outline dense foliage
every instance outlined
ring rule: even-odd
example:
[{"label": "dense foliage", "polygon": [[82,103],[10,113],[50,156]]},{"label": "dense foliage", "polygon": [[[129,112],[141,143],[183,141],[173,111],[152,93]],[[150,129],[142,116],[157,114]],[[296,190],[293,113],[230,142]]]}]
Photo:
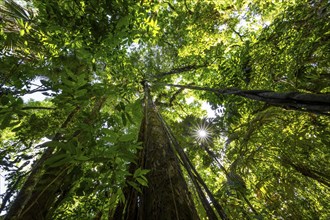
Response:
[{"label": "dense foliage", "polygon": [[[129,186],[140,192],[148,185],[148,170],[141,168],[130,170],[130,164],[135,164],[143,144],[138,138],[142,119],[147,106],[145,98],[150,96],[172,138],[179,156],[183,172],[200,219],[211,219],[207,207],[217,210],[217,204],[223,209],[215,216],[225,219],[330,219],[330,119],[330,3],[326,0],[273,1],[239,0],[168,1],[56,0],[21,1],[5,0],[0,7],[0,146],[0,175],[6,178],[7,190],[1,196],[0,212],[7,215],[6,219],[22,219],[29,212],[39,219],[113,219],[119,204],[124,204],[128,200],[124,190]],[[213,118],[207,118],[200,105],[206,102],[211,105],[216,114]],[[206,128],[207,135],[204,139],[194,134],[198,128]],[[194,177],[208,188],[197,190]],[[183,151],[189,157],[191,168],[182,158]],[[44,204],[47,212],[41,213],[37,204]],[[192,167],[197,172],[190,174]],[[207,202],[202,199],[203,192]]]}]

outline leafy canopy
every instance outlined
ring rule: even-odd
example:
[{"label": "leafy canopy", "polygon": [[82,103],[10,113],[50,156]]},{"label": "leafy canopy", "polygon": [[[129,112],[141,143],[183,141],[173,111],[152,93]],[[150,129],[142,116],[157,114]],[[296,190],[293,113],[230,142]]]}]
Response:
[{"label": "leafy canopy", "polygon": [[[2,47],[0,53],[0,159],[0,167],[6,178],[7,191],[1,194],[1,211],[8,212],[17,194],[37,166],[38,161],[42,161],[42,170],[48,170],[49,177],[38,182],[41,191],[50,188],[41,181],[56,183],[62,191],[47,215],[52,219],[73,219],[112,215],[118,202],[125,201],[123,190],[127,176],[133,177],[129,184],[139,191],[148,185],[147,170],[139,169],[130,174],[128,164],[136,162],[136,153],[142,146],[137,140],[142,113],[144,92],[142,82],[148,81],[154,102],[215,197],[224,208],[230,219],[254,218],[315,219],[325,219],[330,217],[329,196],[330,177],[329,162],[330,133],[328,116],[315,114],[319,109],[310,112],[304,105],[300,108],[288,108],[285,102],[281,108],[271,102],[259,102],[246,96],[219,94],[207,91],[173,87],[167,84],[176,84],[216,89],[235,89],[241,91],[270,91],[276,93],[300,93],[312,95],[324,94],[324,102],[329,103],[330,79],[329,69],[330,23],[329,1],[276,1],[254,1],[250,0],[230,1],[128,1],[91,0],[69,1],[59,0],[17,1],[7,0],[0,4],[0,39]],[[207,125],[209,138],[205,141],[197,141],[191,131],[202,124]],[[202,102],[208,102],[217,113],[215,117],[205,119],[205,113],[200,109]],[[206,213],[194,192],[197,210],[201,218],[206,220]],[[43,95],[43,101],[27,99],[27,95]],[[62,176],[66,176],[63,182],[57,180]],[[303,100],[307,106],[311,100]],[[45,151],[51,156],[44,158]]]}]

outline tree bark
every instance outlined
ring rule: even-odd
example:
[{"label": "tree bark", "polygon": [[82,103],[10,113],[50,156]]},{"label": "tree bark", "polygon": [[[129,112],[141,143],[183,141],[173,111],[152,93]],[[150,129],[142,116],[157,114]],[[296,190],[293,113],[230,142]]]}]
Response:
[{"label": "tree bark", "polygon": [[[34,219],[32,218],[22,218],[21,214],[25,212],[26,207],[30,205],[29,203],[37,198],[33,197],[33,193],[41,179],[44,174],[44,162],[53,155],[54,148],[48,147],[43,154],[39,160],[33,165],[31,173],[28,177],[14,201],[5,217],[5,220],[26,219]],[[75,108],[68,116],[65,121],[60,128],[66,128],[72,120],[74,116],[79,110],[79,108]],[[53,141],[59,141],[60,135],[58,132],[53,139]]]},{"label": "tree bark", "polygon": [[123,206],[118,205],[114,219],[141,220],[147,219],[154,220],[197,220],[199,218],[189,191],[181,170],[179,163],[171,147],[171,142],[161,121],[154,106],[149,102],[145,107],[145,116],[142,123],[140,131],[140,139],[143,143],[143,149],[140,153],[140,164],[143,169],[151,170],[147,175],[148,183],[148,187],[143,188],[141,193],[136,192],[131,186],[124,190],[126,199],[126,210],[123,210]]},{"label": "tree bark", "polygon": [[[20,191],[18,195],[5,218],[5,220],[40,220],[47,219],[51,213],[50,213],[55,203],[59,204],[59,199],[62,199],[64,194],[65,194],[70,190],[73,183],[77,180],[80,167],[80,165],[76,165],[72,166],[70,163],[64,164],[58,167],[52,167],[46,166],[44,162],[55,155],[53,147],[48,147],[40,159],[34,166],[30,175]],[[96,101],[90,115],[85,119],[84,123],[89,125],[95,122],[96,118],[106,99],[106,97],[102,97]],[[66,128],[80,108],[78,107],[71,112],[64,123],[60,128]],[[61,134],[57,133],[53,139],[53,141],[59,141],[61,138]],[[80,134],[77,134],[78,139]]]}]

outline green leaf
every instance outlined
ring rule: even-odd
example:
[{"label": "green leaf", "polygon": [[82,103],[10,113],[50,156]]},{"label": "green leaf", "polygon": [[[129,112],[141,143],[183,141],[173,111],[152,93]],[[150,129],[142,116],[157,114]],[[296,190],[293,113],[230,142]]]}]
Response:
[{"label": "green leaf", "polygon": [[130,123],[134,125],[135,123],[129,113],[125,112],[126,114],[126,116]]},{"label": "green leaf", "polygon": [[124,194],[121,189],[120,187],[116,193],[119,198],[119,202],[120,201],[123,203],[125,203],[125,199],[126,201]]},{"label": "green leaf", "polygon": [[132,16],[128,15],[126,16],[125,16],[121,18],[120,19],[117,23],[117,28],[121,28],[128,25],[130,20],[130,17]]},{"label": "green leaf", "polygon": [[62,80],[63,84],[70,87],[74,87],[75,85],[75,83],[74,82],[64,78]]},{"label": "green leaf", "polygon": [[14,105],[15,106],[20,106],[24,104],[24,102],[22,98],[21,97],[17,98],[17,99]]},{"label": "green leaf", "polygon": [[90,158],[86,156],[82,155],[78,155],[80,156],[75,156],[74,159],[78,161],[86,161],[90,160]]},{"label": "green leaf", "polygon": [[133,177],[136,178],[144,175],[150,172],[150,170],[138,168],[134,173]]},{"label": "green leaf", "polygon": [[49,84],[49,81],[45,80],[40,80],[40,83],[45,86],[49,86],[50,82]]},{"label": "green leaf", "polygon": [[70,77],[69,78],[75,82],[79,81],[78,80],[79,75],[75,75],[69,68],[65,67],[66,74]]},{"label": "green leaf", "polygon": [[119,137],[119,141],[127,142],[130,141],[135,140],[136,136],[136,134],[132,133],[127,133],[129,134],[125,134]]},{"label": "green leaf", "polygon": [[1,129],[4,129],[9,126],[12,119],[13,119],[11,115],[12,114],[7,114],[9,115],[6,115],[2,121],[1,125]]},{"label": "green leaf", "polygon": [[119,105],[121,110],[124,111],[125,111],[125,104],[122,102],[120,102]]},{"label": "green leaf", "polygon": [[140,178],[136,178],[137,181],[143,186],[148,186],[148,183],[146,179]]},{"label": "green leaf", "polygon": [[82,96],[86,95],[87,91],[87,89],[81,89],[77,91],[76,90],[75,95],[79,97]]},{"label": "green leaf", "polygon": [[69,163],[72,163],[73,161],[73,159],[68,157],[66,158],[61,159],[63,160],[59,160],[51,164],[48,165],[51,167],[59,167],[65,165]]},{"label": "green leaf", "polygon": [[69,142],[65,143],[57,141],[51,141],[47,143],[47,146],[54,148],[62,149],[65,150],[70,153],[75,153],[75,146],[71,143]]},{"label": "green leaf", "polygon": [[20,32],[20,36],[24,36],[25,32],[25,31],[26,30],[22,29],[18,32]]},{"label": "green leaf", "polygon": [[108,129],[104,129],[107,131],[104,132],[106,136],[102,137],[103,140],[107,142],[114,143],[116,143],[118,141],[118,137],[119,135],[115,132]]},{"label": "green leaf", "polygon": [[2,96],[1,99],[1,103],[2,105],[6,105],[10,102],[10,98],[6,96]]},{"label": "green leaf", "polygon": [[142,193],[142,191],[139,186],[135,183],[131,181],[127,181],[129,185],[130,185],[136,190],[141,193]]},{"label": "green leaf", "polygon": [[58,154],[54,156],[53,156],[45,161],[45,165],[47,165],[51,167],[57,167],[65,164],[69,162],[71,162],[74,160],[67,154],[65,154],[61,153],[63,154]]}]

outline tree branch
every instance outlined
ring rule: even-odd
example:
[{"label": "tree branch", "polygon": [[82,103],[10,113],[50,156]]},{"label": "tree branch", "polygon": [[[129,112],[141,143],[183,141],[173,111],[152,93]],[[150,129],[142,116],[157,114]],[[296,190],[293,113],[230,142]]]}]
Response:
[{"label": "tree branch", "polygon": [[40,89],[36,89],[28,91],[22,91],[16,90],[18,91],[12,91],[11,89],[7,88],[0,88],[0,98],[3,95],[7,95],[9,94],[14,95],[18,95],[22,96],[28,94],[32,94],[36,92],[44,92],[51,91],[51,89],[47,88]]},{"label": "tree branch", "polygon": [[186,0],[184,0],[184,4],[186,8],[186,9],[191,16],[193,13],[189,8],[187,4]]},{"label": "tree branch", "polygon": [[235,88],[231,88],[219,89],[186,85],[164,84],[166,86],[170,86],[180,88],[190,89],[195,90],[212,92],[218,95],[235,95],[247,98],[253,100],[265,102],[271,105],[275,106],[279,106],[283,108],[288,109],[303,111],[330,116],[330,94],[316,94],[296,92],[276,92],[268,90],[242,90]]},{"label": "tree branch", "polygon": [[173,5],[169,2],[166,1],[163,3],[167,3],[170,8],[174,11],[176,12],[176,10]]},{"label": "tree branch", "polygon": [[51,107],[37,106],[27,106],[20,109],[23,110],[55,110],[56,108]]}]

